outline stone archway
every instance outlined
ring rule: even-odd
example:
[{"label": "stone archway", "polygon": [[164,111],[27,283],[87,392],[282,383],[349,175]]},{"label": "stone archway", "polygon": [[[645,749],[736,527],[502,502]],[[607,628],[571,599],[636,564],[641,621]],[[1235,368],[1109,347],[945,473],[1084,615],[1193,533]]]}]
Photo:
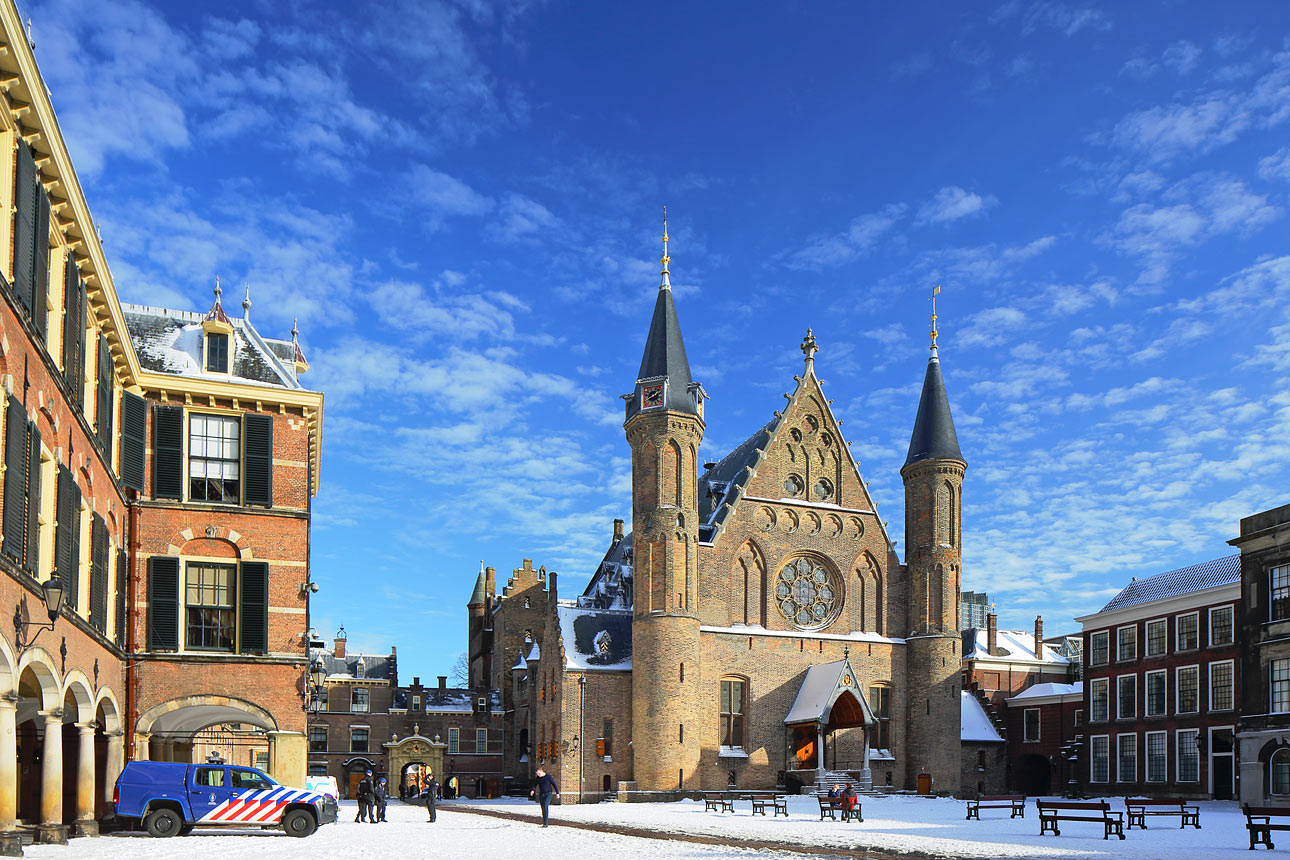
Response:
[{"label": "stone archway", "polygon": [[396,777],[402,780],[405,772],[410,766],[419,765],[429,769],[429,774],[442,781],[443,777],[443,758],[448,744],[414,734],[406,738],[388,742],[383,745],[387,756],[387,771],[391,779]]}]

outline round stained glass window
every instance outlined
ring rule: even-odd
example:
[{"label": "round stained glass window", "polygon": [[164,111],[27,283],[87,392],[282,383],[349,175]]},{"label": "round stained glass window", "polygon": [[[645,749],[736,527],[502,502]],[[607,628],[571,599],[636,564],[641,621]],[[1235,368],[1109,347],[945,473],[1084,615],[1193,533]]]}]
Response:
[{"label": "round stained glass window", "polygon": [[778,574],[775,589],[776,598],[781,615],[791,624],[800,629],[818,629],[828,626],[837,616],[841,608],[843,593],[842,583],[836,575],[822,564],[812,559],[803,557],[789,562]]},{"label": "round stained glass window", "polygon": [[805,486],[801,478],[796,475],[789,475],[784,484],[784,491],[787,497],[798,497],[803,493]]}]

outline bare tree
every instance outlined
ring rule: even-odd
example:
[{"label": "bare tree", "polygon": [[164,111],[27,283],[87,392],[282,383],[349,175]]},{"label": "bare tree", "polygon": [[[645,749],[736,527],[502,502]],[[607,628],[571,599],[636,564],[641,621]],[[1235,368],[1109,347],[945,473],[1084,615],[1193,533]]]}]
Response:
[{"label": "bare tree", "polygon": [[468,686],[470,678],[468,653],[462,652],[458,656],[451,669],[450,676],[455,686],[460,687],[464,687]]}]

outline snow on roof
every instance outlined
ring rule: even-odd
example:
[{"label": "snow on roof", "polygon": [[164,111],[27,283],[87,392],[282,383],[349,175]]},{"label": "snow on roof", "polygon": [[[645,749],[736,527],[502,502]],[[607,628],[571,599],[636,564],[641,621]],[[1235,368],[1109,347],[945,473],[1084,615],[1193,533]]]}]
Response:
[{"label": "snow on roof", "polygon": [[[983,628],[971,628],[962,631],[964,659],[985,659],[1036,660],[1034,634],[1030,632],[1003,630],[998,630],[996,638],[996,652],[993,656],[988,653],[988,637],[987,630]],[[1050,644],[1043,644],[1042,662],[1051,664],[1066,665],[1071,661]]]},{"label": "snow on roof", "polygon": [[540,660],[540,650],[537,642],[534,642],[529,654],[526,659],[526,663],[532,663]]},{"label": "snow on roof", "polygon": [[1082,696],[1082,681],[1071,684],[1055,683],[1046,683],[1036,684],[1022,692],[1009,698],[1008,702],[1051,696]]},{"label": "snow on roof", "polygon": [[855,689],[856,696],[864,711],[867,722],[873,722],[873,716],[855,681],[855,674],[847,659],[811,666],[803,679],[794,702],[784,720],[786,725],[827,720],[829,711],[843,690]]},{"label": "snow on roof", "polygon": [[148,371],[190,378],[223,379],[234,378],[241,382],[298,390],[304,389],[296,378],[295,364],[282,359],[246,319],[232,318],[227,320],[233,329],[229,342],[229,373],[207,373],[203,360],[204,337],[203,322],[206,318],[203,314],[124,303],[121,305],[127,330],[142,367]]},{"label": "snow on roof", "polygon": [[964,689],[961,693],[961,741],[984,742],[1003,742],[1004,740],[990,720],[979,701],[969,692]]},{"label": "snow on roof", "polygon": [[575,602],[557,604],[557,614],[566,657],[565,668],[577,670],[630,671],[632,666],[631,610],[593,609],[580,606]]},{"label": "snow on roof", "polygon": [[1139,579],[1135,579],[1102,608],[1099,612],[1104,612],[1181,595],[1193,591],[1240,582],[1240,554],[1233,555]]},{"label": "snow on roof", "polygon": [[522,653],[521,653],[516,663],[512,668],[512,671],[517,670],[523,670],[527,668],[527,663]]}]

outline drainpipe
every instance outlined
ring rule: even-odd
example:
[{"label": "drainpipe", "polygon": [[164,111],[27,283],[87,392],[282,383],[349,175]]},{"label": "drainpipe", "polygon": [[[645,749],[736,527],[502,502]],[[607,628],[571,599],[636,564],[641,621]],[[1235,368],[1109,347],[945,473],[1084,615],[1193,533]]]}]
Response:
[{"label": "drainpipe", "polygon": [[585,730],[585,710],[584,706],[586,677],[585,673],[579,676],[580,731],[578,752],[579,756],[579,804],[583,803],[585,785],[584,766],[586,739]]},{"label": "drainpipe", "polygon": [[127,555],[127,592],[126,601],[127,609],[126,708],[125,751],[127,760],[135,760],[138,713],[138,676],[137,651],[138,589],[137,585],[138,519],[137,495],[134,490],[126,489],[127,533],[126,537]]}]

